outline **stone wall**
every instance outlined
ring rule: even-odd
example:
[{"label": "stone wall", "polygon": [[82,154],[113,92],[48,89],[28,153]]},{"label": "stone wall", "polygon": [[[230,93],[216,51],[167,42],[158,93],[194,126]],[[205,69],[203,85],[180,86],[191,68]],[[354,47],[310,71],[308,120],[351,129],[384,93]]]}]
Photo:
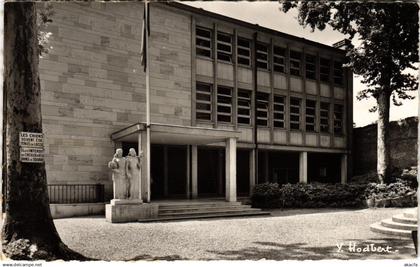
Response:
[{"label": "stone wall", "polygon": [[[395,168],[403,169],[413,166],[417,166],[418,136],[418,117],[410,117],[400,121],[392,121],[390,124],[390,134],[389,141],[391,157],[391,170]],[[357,175],[366,173],[370,171],[376,171],[377,157],[377,124],[373,124],[367,126],[354,129],[354,146],[353,155],[354,163],[354,174]]]},{"label": "stone wall", "polygon": [[[143,9],[143,2],[121,3],[79,3],[53,3],[54,15],[47,31],[51,32],[51,51],[40,60],[40,73],[42,96],[42,112],[45,137],[46,161],[48,183],[104,183],[108,198],[112,193],[112,183],[107,164],[114,152],[114,144],[110,137],[111,133],[134,123],[145,121],[145,76],[140,61]],[[170,12],[161,7],[151,7],[151,36],[150,44],[151,74],[152,122],[191,125],[191,95],[190,20],[189,16]]]}]

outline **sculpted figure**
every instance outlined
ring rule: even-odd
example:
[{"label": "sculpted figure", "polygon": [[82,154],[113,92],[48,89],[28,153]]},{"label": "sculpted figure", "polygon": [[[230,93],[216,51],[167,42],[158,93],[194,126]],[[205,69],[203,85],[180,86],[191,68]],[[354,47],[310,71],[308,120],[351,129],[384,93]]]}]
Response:
[{"label": "sculpted figure", "polygon": [[113,160],[108,163],[108,167],[113,170],[112,171],[112,176],[114,192],[114,199],[127,199],[128,197],[128,183],[127,179],[126,170],[127,161],[123,156],[123,150],[119,148],[120,149],[116,149],[116,153],[114,155]]},{"label": "sculpted figure", "polygon": [[126,158],[127,162],[126,166],[126,170],[128,181],[128,185],[129,199],[139,199],[140,197],[140,176],[141,164],[142,152],[140,152],[140,156],[137,156],[136,152],[134,148],[130,148],[129,151],[128,155]]}]

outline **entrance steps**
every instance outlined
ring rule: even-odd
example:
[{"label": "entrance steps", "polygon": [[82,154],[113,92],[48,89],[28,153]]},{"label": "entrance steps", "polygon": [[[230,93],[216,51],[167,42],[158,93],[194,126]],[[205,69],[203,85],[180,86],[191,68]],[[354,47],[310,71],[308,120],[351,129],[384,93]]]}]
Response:
[{"label": "entrance steps", "polygon": [[397,236],[402,237],[411,237],[411,231],[417,230],[418,226],[417,212],[417,208],[412,210],[404,212],[403,214],[394,215],[392,218],[382,220],[381,222],[375,223],[370,226],[370,229],[374,232]]},{"label": "entrance steps", "polygon": [[260,210],[262,209],[253,208],[249,205],[244,205],[239,202],[211,201],[175,201],[171,202],[168,201],[164,202],[157,202],[159,206],[157,218],[138,220],[141,222],[169,221],[176,220],[189,220],[196,219],[215,218],[247,216],[255,216],[270,215],[270,213]]}]

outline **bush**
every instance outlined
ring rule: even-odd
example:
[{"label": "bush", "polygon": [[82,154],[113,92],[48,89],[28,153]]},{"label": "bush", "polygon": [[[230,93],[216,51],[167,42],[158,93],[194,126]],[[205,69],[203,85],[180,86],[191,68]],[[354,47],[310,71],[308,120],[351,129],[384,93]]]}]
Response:
[{"label": "bush", "polygon": [[252,206],[260,208],[353,208],[357,208],[369,206],[398,207],[409,207],[417,205],[416,196],[416,191],[409,186],[407,182],[399,180],[397,182],[386,185],[373,183],[365,184],[325,184],[321,183],[301,184],[285,184],[280,186],[276,183],[269,183],[259,184],[255,186],[254,191],[251,197]]},{"label": "bush", "polygon": [[366,185],[352,184],[324,184],[320,183],[304,184],[285,184],[281,186],[271,183],[269,183],[256,185],[251,199],[253,207],[268,208],[312,208],[335,207],[358,207],[363,206],[364,198],[363,198]]},{"label": "bush", "polygon": [[368,184],[365,193],[365,199],[369,200],[368,202],[368,206],[381,207],[413,207],[417,205],[416,190],[411,187],[410,181],[403,180],[398,178],[395,183],[387,184],[380,184],[372,183]]}]

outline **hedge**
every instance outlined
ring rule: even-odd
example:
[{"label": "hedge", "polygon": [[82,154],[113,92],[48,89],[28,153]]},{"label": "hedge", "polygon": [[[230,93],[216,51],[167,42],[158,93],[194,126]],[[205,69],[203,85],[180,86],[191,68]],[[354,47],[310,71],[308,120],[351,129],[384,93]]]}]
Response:
[{"label": "hedge", "polygon": [[[266,183],[256,185],[251,198],[252,206],[260,208],[356,208],[365,207],[370,203],[374,205],[384,199],[396,199],[415,194],[415,189],[411,188],[403,180],[389,185],[384,185],[372,183],[366,184],[328,184],[320,183],[300,184],[288,184],[280,185],[276,183]],[[402,205],[397,201],[388,201],[386,206],[413,206],[418,205],[414,197],[410,201],[404,200]],[[368,199],[373,201],[368,202]]]}]

